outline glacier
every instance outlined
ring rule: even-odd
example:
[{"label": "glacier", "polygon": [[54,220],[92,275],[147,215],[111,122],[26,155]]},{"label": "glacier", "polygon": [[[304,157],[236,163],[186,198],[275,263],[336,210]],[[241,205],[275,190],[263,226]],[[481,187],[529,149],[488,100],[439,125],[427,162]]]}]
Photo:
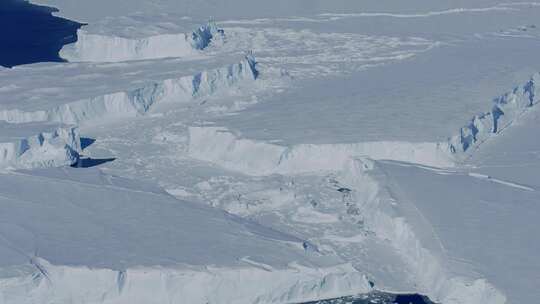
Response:
[{"label": "glacier", "polygon": [[[370,0],[354,3],[347,1],[201,1],[141,0],[97,1],[34,0],[59,9],[55,14],[85,24],[77,33],[77,42],[64,46],[59,54],[66,62],[28,64],[0,70],[0,303],[302,303],[332,299],[345,302],[364,301],[372,294],[421,294],[440,304],[505,304],[534,303],[538,298],[537,224],[540,157],[537,136],[540,69],[535,51],[540,46],[539,3],[493,0],[452,3],[444,0],[416,0],[403,3]],[[85,166],[85,160],[115,160]]]}]

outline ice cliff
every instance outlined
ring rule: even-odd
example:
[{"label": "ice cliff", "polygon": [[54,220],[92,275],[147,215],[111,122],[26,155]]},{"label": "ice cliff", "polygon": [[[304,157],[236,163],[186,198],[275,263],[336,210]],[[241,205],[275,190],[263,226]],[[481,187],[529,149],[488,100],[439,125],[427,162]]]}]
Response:
[{"label": "ice cliff", "polygon": [[239,84],[254,81],[258,76],[255,58],[251,55],[247,55],[241,62],[229,65],[218,69],[205,71],[189,76],[174,78],[148,84],[142,87],[131,90],[116,92],[63,104],[53,108],[34,111],[25,111],[17,109],[0,109],[0,120],[13,123],[36,122],[48,121],[70,124],[80,124],[105,121],[115,119],[135,117],[147,113],[155,104],[163,102],[188,102],[194,99],[212,95],[218,91],[227,89]]},{"label": "ice cliff", "polygon": [[361,211],[359,216],[366,226],[368,230],[373,232],[377,237],[390,243],[401,256],[411,281],[415,283],[420,293],[428,295],[434,302],[449,304],[479,303],[502,304],[506,303],[506,297],[492,285],[483,278],[472,277],[456,274],[448,265],[448,257],[440,246],[439,237],[433,233],[429,223],[418,212],[413,202],[398,199],[394,196],[390,186],[390,179],[380,167],[376,161],[364,158],[358,158],[349,160],[344,166],[338,177],[339,181],[351,189],[356,206]]},{"label": "ice cliff", "polygon": [[76,163],[79,157],[79,153],[81,149],[78,128],[71,126],[44,124],[29,124],[15,125],[4,123],[0,123],[3,132],[0,136],[0,169],[10,168],[14,169],[44,167],[70,165]]},{"label": "ice cliff", "polygon": [[189,151],[190,155],[197,159],[213,162],[226,168],[242,172],[251,175],[265,175],[277,173],[282,174],[293,174],[322,171],[339,170],[351,157],[360,156],[365,156],[377,159],[387,159],[420,163],[435,166],[452,166],[452,159],[442,149],[438,143],[383,142],[371,142],[348,144],[302,144],[290,146],[284,146],[241,138],[225,129],[217,127],[190,127],[189,132],[190,140]]},{"label": "ice cliff", "polygon": [[60,52],[60,56],[65,59],[72,62],[82,61],[93,62],[113,62],[162,58],[171,57],[184,57],[197,55],[202,50],[209,46],[211,42],[220,39],[224,38],[224,31],[218,28],[215,23],[210,22],[190,33],[168,34],[164,34],[135,39],[97,34],[91,34],[82,29],[78,30],[77,34],[78,38],[77,42],[64,46]]},{"label": "ice cliff", "polygon": [[525,112],[540,102],[540,73],[535,73],[525,84],[515,87],[513,90],[493,99],[492,106],[489,111],[476,115],[464,126],[460,129],[459,133],[451,137],[448,142],[448,148],[459,160],[464,158],[485,141],[495,136],[500,133],[518,119]]}]

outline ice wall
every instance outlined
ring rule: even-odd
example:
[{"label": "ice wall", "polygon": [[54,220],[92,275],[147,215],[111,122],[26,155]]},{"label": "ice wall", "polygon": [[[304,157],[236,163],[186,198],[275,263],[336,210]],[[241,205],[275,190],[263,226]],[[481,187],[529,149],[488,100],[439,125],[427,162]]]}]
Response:
[{"label": "ice wall", "polygon": [[0,173],[0,227],[3,231],[0,243],[0,304],[49,303],[145,303],[187,303],[191,304],[222,303],[294,303],[366,292],[372,288],[365,276],[333,254],[321,254],[303,249],[304,240],[213,208],[190,202],[177,200],[155,185],[107,174],[95,168],[84,169],[63,168],[18,172]]},{"label": "ice wall", "polygon": [[0,137],[0,169],[15,169],[60,166],[75,164],[79,158],[79,152],[81,151],[79,133],[77,128],[72,126],[57,126],[29,124],[10,126],[7,124],[1,124],[3,133]]},{"label": "ice wall", "polygon": [[93,123],[132,117],[145,114],[156,104],[162,102],[188,102],[194,99],[212,95],[221,90],[225,90],[241,83],[248,83],[255,80],[258,76],[255,58],[251,55],[247,55],[242,61],[222,68],[201,72],[194,75],[170,79],[149,84],[143,87],[132,90],[117,92],[64,104],[53,108],[36,111],[24,111],[17,109],[10,109],[0,110],[0,120],[14,123],[37,122],[45,121],[75,124]]},{"label": "ice wall", "polygon": [[77,33],[78,39],[75,43],[64,46],[60,52],[62,58],[72,62],[84,61],[89,62],[113,62],[162,58],[171,57],[184,57],[197,55],[202,50],[209,46],[211,42],[220,39],[224,38],[224,31],[218,28],[212,21],[190,33],[164,34],[135,39],[97,34],[92,34],[80,29]]},{"label": "ice wall", "polygon": [[[195,158],[212,162],[229,169],[252,175],[316,173],[328,171],[337,172],[339,182],[352,190],[352,194],[359,211],[359,221],[366,223],[366,229],[374,233],[376,237],[391,244],[401,258],[409,276],[408,280],[419,288],[413,291],[428,295],[437,302],[455,304],[481,303],[505,304],[505,296],[483,278],[462,276],[454,274],[448,265],[448,259],[438,247],[438,240],[436,235],[425,233],[418,235],[417,231],[433,231],[425,220],[417,212],[412,202],[397,202],[388,187],[389,179],[371,158],[399,160],[440,166],[452,164],[451,159],[436,144],[386,143],[369,143],[338,145],[302,145],[287,147],[244,139],[240,139],[225,129],[213,127],[191,127],[189,154]],[[407,213],[395,207],[396,203],[412,211]],[[433,157],[440,154],[440,158]]]},{"label": "ice wall", "polygon": [[[438,247],[440,243],[438,236],[431,233],[433,230],[420,214],[414,206],[414,202],[397,201],[388,187],[389,179],[381,169],[377,166],[377,162],[367,159],[352,159],[344,167],[339,176],[339,181],[352,189],[352,194],[360,211],[361,219],[369,230],[375,233],[378,238],[388,241],[392,245],[402,258],[412,281],[418,288],[417,292],[427,295],[437,303],[454,304],[474,304],[479,303],[502,304],[506,303],[506,297],[486,280],[481,278],[456,275],[448,265],[448,261],[443,248]],[[421,230],[421,234],[416,233]]]},{"label": "ice wall", "polygon": [[190,127],[189,132],[190,138],[189,151],[190,157],[215,163],[229,169],[242,172],[249,175],[290,174],[335,170],[340,170],[351,157],[358,156],[365,156],[377,159],[386,159],[419,163],[427,165],[446,167],[453,165],[452,158],[436,143],[384,142],[370,142],[350,144],[303,144],[287,147],[274,144],[239,138],[225,129],[217,127]]},{"label": "ice wall", "polygon": [[256,267],[234,268],[196,267],[182,269],[160,268],[136,268],[123,271],[116,271],[108,269],[93,269],[81,267],[55,266],[41,259],[32,260],[35,271],[22,277],[0,278],[0,302],[5,304],[46,303],[71,303],[75,298],[77,303],[151,304],[174,303],[207,304],[282,303],[296,303],[320,299],[338,297],[356,292],[365,293],[371,289],[366,278],[349,265],[343,265],[325,268],[312,268],[291,264],[288,269],[270,270]]},{"label": "ice wall", "polygon": [[537,104],[540,100],[540,73],[536,73],[524,84],[516,87],[511,91],[504,94],[494,99],[490,111],[476,115],[468,123],[460,129],[459,133],[451,137],[448,141],[448,149],[459,159],[463,159],[473,151],[486,140],[499,134],[506,128],[519,118],[523,113]]}]

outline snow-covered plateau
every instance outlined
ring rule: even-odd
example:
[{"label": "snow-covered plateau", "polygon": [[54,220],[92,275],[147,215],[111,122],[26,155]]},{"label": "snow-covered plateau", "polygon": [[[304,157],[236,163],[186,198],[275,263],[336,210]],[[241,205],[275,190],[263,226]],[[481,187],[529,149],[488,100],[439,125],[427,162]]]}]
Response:
[{"label": "snow-covered plateau", "polygon": [[66,62],[43,62],[0,69],[0,304],[39,303],[187,303],[192,304],[303,303],[339,299],[344,303],[402,303],[374,295],[419,294],[439,304],[532,304],[540,299],[539,225],[540,207],[540,56],[540,2],[489,0],[460,1],[416,0],[400,3],[388,0],[279,0],[275,1],[249,0],[94,0],[31,0],[58,9],[55,15],[85,24],[76,33],[77,41],[63,46],[58,55]]}]

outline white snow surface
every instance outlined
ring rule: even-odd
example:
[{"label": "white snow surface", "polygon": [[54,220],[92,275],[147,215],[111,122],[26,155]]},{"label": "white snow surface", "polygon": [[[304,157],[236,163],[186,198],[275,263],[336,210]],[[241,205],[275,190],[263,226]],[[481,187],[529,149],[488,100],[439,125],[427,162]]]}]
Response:
[{"label": "white snow surface", "polygon": [[[540,60],[535,50],[540,48],[539,2],[488,0],[467,1],[417,0],[404,2],[373,0],[214,1],[130,0],[104,1],[38,0],[61,10],[56,14],[87,23],[78,33],[79,42],[65,46],[60,55],[71,62],[31,64],[0,71],[0,303],[295,303],[369,292],[371,281],[379,291],[422,293],[441,304],[534,303],[539,299],[538,225],[539,153],[538,143]],[[81,158],[88,159],[96,168],[69,168]]]},{"label": "white snow surface", "polygon": [[[432,229],[431,225],[449,225],[441,222],[431,222],[426,213],[419,210],[415,200],[412,205],[407,199],[396,195],[397,189],[388,181],[387,172],[378,168],[379,164],[368,159],[351,160],[340,177],[344,184],[350,186],[357,201],[367,227],[379,237],[389,241],[402,256],[409,274],[418,285],[420,291],[428,295],[434,300],[441,303],[506,303],[506,296],[484,279],[475,275],[457,273],[449,261],[454,261],[451,253],[446,251],[445,246],[446,242],[459,241],[460,235],[456,238],[440,234]],[[434,208],[435,212],[440,216],[445,216],[445,210]],[[415,188],[416,193],[425,192]],[[454,224],[452,218],[450,226]]]}]

